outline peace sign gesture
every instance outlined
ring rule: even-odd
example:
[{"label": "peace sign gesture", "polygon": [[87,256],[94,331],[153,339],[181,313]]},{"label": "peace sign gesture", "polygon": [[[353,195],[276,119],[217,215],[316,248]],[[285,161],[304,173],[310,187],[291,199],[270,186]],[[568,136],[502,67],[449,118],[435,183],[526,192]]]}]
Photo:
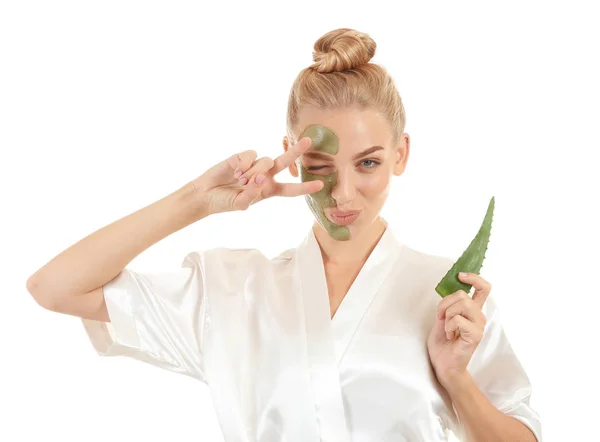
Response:
[{"label": "peace sign gesture", "polygon": [[323,182],[318,180],[301,183],[281,183],[275,180],[275,175],[291,165],[299,157],[310,148],[311,142],[310,137],[305,137],[274,160],[267,157],[257,158],[257,152],[249,150],[235,154],[211,168],[198,178],[190,183],[194,190],[195,199],[205,212],[211,214],[230,211],[245,210],[251,205],[272,196],[293,197],[313,193],[322,189]]}]

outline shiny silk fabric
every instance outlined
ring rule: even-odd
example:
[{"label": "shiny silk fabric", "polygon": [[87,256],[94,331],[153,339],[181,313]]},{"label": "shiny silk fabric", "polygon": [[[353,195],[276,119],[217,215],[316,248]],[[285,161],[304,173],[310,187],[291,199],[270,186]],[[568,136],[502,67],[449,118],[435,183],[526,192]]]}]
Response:
[{"label": "shiny silk fabric", "polygon": [[[299,246],[270,259],[257,250],[220,248],[187,254],[179,271],[160,274],[143,274],[127,269],[103,288],[111,323],[81,319],[88,335],[99,356],[128,356],[199,380],[208,384],[224,438],[228,442],[428,442],[447,441],[451,431],[460,439],[463,430],[448,395],[435,378],[428,357],[426,341],[433,324],[440,298],[433,288],[453,263],[449,258],[419,252],[398,241],[388,226],[332,319],[320,249],[312,229]],[[499,410],[525,423],[541,442],[541,422],[529,403],[532,385],[504,333],[493,291],[483,307],[487,320],[485,333],[467,369],[481,390]]]}]

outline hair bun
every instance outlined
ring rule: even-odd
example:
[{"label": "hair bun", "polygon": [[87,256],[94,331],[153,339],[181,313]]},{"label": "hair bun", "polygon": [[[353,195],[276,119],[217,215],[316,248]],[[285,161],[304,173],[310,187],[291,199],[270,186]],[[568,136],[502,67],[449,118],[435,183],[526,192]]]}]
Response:
[{"label": "hair bun", "polygon": [[375,54],[376,48],[376,43],[369,35],[352,29],[342,28],[327,33],[317,40],[314,46],[313,59],[314,63],[311,68],[321,73],[338,72],[357,68],[369,62]]}]

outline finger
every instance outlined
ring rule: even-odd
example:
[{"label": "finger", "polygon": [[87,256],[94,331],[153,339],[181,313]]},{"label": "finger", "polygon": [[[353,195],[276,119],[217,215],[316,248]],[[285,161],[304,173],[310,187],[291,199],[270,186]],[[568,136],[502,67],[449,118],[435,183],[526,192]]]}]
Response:
[{"label": "finger", "polygon": [[314,180],[301,183],[276,183],[275,189],[274,196],[290,197],[294,197],[303,195],[310,194],[320,191],[324,185],[323,181],[319,180]]},{"label": "finger", "polygon": [[472,298],[477,304],[481,308],[482,308],[489,295],[491,291],[491,284],[486,280],[477,274],[471,273],[467,273],[464,275],[461,273],[459,273],[459,279],[465,283],[472,285],[475,289]]},{"label": "finger", "polygon": [[276,174],[293,164],[296,159],[310,148],[312,141],[309,137],[304,137],[297,143],[289,148],[286,152],[275,159],[275,163],[272,169],[272,174]]},{"label": "finger", "polygon": [[257,180],[258,174],[251,177],[250,181],[236,197],[234,201],[233,206],[235,210],[246,210],[249,206],[257,201],[260,197],[262,189],[264,185],[264,181],[259,183]]},{"label": "finger", "polygon": [[456,316],[451,320],[445,322],[444,330],[445,330],[447,340],[453,340],[458,338],[462,334],[468,334],[467,319],[460,316]]},{"label": "finger", "polygon": [[471,299],[470,300],[463,299],[453,304],[447,308],[444,314],[444,318],[447,320],[451,320],[454,316],[460,315],[464,317],[469,320],[474,321],[477,319],[475,310],[479,310],[478,307],[473,305],[473,301]]},{"label": "finger", "polygon": [[444,329],[446,332],[446,338],[451,341],[460,337],[465,341],[470,343],[481,342],[483,335],[483,330],[476,324],[470,321],[466,318],[462,316],[456,316],[451,320],[446,322]]},{"label": "finger", "polygon": [[452,320],[446,321],[445,328],[446,336],[448,340],[453,340],[459,337],[470,343],[481,341],[483,334],[482,330],[475,324],[462,316],[455,316]]},{"label": "finger", "polygon": [[470,299],[468,300],[462,300],[454,304],[446,310],[445,315],[445,319],[448,321],[452,320],[454,317],[459,315],[476,324],[483,327],[486,322],[486,318],[481,309]]},{"label": "finger", "polygon": [[236,172],[241,171],[242,173],[248,169],[249,169],[256,159],[257,155],[257,152],[253,150],[249,150],[235,154],[228,158],[228,163],[233,171],[234,177]]},{"label": "finger", "polygon": [[467,293],[462,290],[458,290],[458,291],[449,295],[445,297],[438,303],[437,314],[438,318],[444,318],[447,309],[454,304],[463,300],[471,299]]},{"label": "finger", "polygon": [[274,162],[271,158],[266,157],[262,157],[254,162],[251,166],[242,172],[239,177],[238,180],[241,185],[244,185],[250,182],[252,177],[256,175],[260,175],[264,176],[273,166]]},{"label": "finger", "polygon": [[237,178],[235,176],[235,171],[239,168],[248,169],[256,158],[256,152],[252,150],[248,150],[243,152],[237,153],[231,156],[214,166],[206,172],[205,176],[208,181],[210,186],[217,185],[222,185],[236,182]]}]

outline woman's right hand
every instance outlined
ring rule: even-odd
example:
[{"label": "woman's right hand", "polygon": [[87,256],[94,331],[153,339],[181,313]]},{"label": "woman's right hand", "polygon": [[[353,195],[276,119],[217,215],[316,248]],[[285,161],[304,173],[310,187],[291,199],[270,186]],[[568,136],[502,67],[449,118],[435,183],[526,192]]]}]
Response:
[{"label": "woman's right hand", "polygon": [[280,183],[275,180],[275,175],[288,167],[311,146],[311,138],[305,137],[274,160],[267,157],[257,159],[257,153],[251,149],[234,155],[212,167],[199,177],[190,183],[193,189],[193,199],[204,212],[210,214],[232,211],[246,210],[249,206],[267,198],[275,196],[292,197],[313,193],[322,189],[324,183],[319,180],[297,183]]}]

